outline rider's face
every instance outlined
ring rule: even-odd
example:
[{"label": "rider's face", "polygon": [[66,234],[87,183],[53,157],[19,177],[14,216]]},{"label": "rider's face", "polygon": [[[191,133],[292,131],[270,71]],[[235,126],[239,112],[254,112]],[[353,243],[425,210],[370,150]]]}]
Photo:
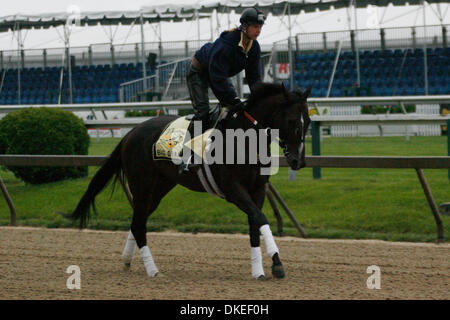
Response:
[{"label": "rider's face", "polygon": [[249,25],[247,28],[247,35],[250,39],[254,40],[258,39],[257,38],[260,34],[262,29],[262,25],[258,24],[252,24],[254,25]]}]

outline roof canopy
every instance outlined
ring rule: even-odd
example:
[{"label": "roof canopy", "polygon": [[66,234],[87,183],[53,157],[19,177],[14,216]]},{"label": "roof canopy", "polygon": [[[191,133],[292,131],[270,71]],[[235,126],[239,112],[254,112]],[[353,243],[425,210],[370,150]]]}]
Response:
[{"label": "roof canopy", "polygon": [[[255,6],[263,10],[266,14],[270,13],[274,15],[282,15],[286,13],[285,7],[290,4],[290,11],[291,15],[298,14],[302,11],[311,12],[318,10],[328,10],[332,7],[336,9],[348,7],[351,0],[243,0],[239,1],[235,0],[222,0],[218,1],[210,0],[203,0],[190,4],[172,4],[169,2],[163,4],[144,6],[138,11],[82,12],[76,15],[76,21],[83,25],[92,26],[100,24],[105,25],[129,25],[134,22],[138,22],[142,14],[144,22],[175,21],[191,20],[210,16],[215,9],[220,13],[233,11],[240,13],[246,8]],[[37,15],[22,15],[20,14],[0,17],[0,32],[17,29],[45,28],[56,27],[66,24],[67,19],[74,20],[74,13],[62,12],[64,13],[53,13]],[[363,8],[369,5],[384,6],[391,4],[400,6],[404,6],[406,2],[398,0],[380,0],[376,1],[366,0],[357,0],[357,7]],[[409,5],[418,5],[422,4],[422,0],[408,0]],[[445,3],[448,1],[440,0],[427,0],[428,3]]]},{"label": "roof canopy", "polygon": [[[56,13],[52,13],[37,15],[22,15],[22,14],[0,17],[0,32],[4,32],[9,30],[22,29],[29,29],[33,28],[37,29],[55,27],[61,26],[66,24],[68,19],[78,23],[82,26],[94,26],[99,24],[104,25],[129,25],[135,23],[139,23],[142,14],[144,22],[148,22],[152,23],[162,21],[179,21],[196,19],[197,15],[193,12],[189,13],[173,12],[157,13],[159,12],[148,12],[140,10],[141,11],[131,11],[83,12],[76,14],[66,12]],[[210,17],[212,14],[203,12],[198,14],[199,18]]]},{"label": "roof canopy", "polygon": [[[291,14],[299,14],[302,10],[308,12],[328,10],[332,7],[338,9],[348,7],[352,0],[238,0],[221,0],[217,1],[211,0],[201,0],[191,4],[166,4],[150,5],[142,7],[142,11],[156,13],[191,13],[197,11],[203,13],[210,13],[215,9],[221,12],[227,12],[233,10],[238,13],[249,7],[257,7],[268,13],[275,15],[281,15],[285,13],[286,5],[290,5]],[[396,6],[403,6],[407,3],[410,5],[421,5],[423,0],[411,0],[407,1],[393,0],[380,0],[376,1],[366,0],[356,0],[357,8],[364,8],[370,5],[387,7],[390,3]],[[441,0],[428,0],[427,3],[446,3],[449,1]]]}]

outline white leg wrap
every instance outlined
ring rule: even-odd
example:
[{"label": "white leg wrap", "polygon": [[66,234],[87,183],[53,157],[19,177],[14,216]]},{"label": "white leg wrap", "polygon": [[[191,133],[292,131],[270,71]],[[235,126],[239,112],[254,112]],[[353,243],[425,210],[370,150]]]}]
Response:
[{"label": "white leg wrap", "polygon": [[158,270],[155,264],[148,246],[145,246],[140,249],[140,251],[144,264],[147,273],[149,277],[154,277],[158,274]]},{"label": "white leg wrap", "polygon": [[130,264],[134,255],[137,245],[131,230],[130,230],[128,234],[127,240],[122,254],[122,259],[125,264]]},{"label": "white leg wrap", "polygon": [[265,245],[266,243],[266,250],[268,255],[272,258],[275,253],[279,253],[279,250],[275,242],[270,228],[268,224],[267,224],[260,227],[260,231],[264,239]]},{"label": "white leg wrap", "polygon": [[262,259],[261,248],[259,247],[251,247],[251,256],[252,276],[256,279],[257,279],[261,276],[265,276],[262,263]]}]

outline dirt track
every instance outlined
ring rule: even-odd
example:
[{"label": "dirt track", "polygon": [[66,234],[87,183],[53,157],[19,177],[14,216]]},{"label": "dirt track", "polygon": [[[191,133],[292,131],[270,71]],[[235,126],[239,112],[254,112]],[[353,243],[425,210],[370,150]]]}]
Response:
[{"label": "dirt track", "polygon": [[[250,274],[250,252],[248,236],[242,235],[189,234],[173,233],[147,233],[149,246],[161,273],[157,278],[147,278],[138,250],[135,255],[130,271],[125,271],[122,266],[121,254],[126,237],[126,232],[105,232],[52,229],[0,227],[0,299],[275,299],[450,299],[450,244],[392,243],[379,241],[319,240],[306,240],[294,238],[276,238],[287,277],[281,280],[269,278],[263,281],[255,281]],[[70,275],[65,271],[69,265],[78,265],[81,270],[81,290],[68,290],[65,283]],[[381,290],[367,289],[366,282],[369,275],[366,270],[369,265],[378,265],[381,270]],[[264,264],[266,275],[270,275],[271,260],[264,253]]]}]

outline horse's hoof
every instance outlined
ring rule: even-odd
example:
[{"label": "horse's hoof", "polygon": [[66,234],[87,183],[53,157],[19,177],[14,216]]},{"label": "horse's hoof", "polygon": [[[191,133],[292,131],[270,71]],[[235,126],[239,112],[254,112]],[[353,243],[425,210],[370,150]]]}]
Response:
[{"label": "horse's hoof", "polygon": [[260,281],[266,280],[266,279],[265,275],[261,275],[255,279],[258,280],[262,280]]},{"label": "horse's hoof", "polygon": [[125,270],[129,270],[131,266],[131,263],[124,263],[124,268]]},{"label": "horse's hoof", "polygon": [[280,279],[285,277],[285,273],[284,270],[283,265],[272,265],[272,274],[275,278],[279,278]]}]

